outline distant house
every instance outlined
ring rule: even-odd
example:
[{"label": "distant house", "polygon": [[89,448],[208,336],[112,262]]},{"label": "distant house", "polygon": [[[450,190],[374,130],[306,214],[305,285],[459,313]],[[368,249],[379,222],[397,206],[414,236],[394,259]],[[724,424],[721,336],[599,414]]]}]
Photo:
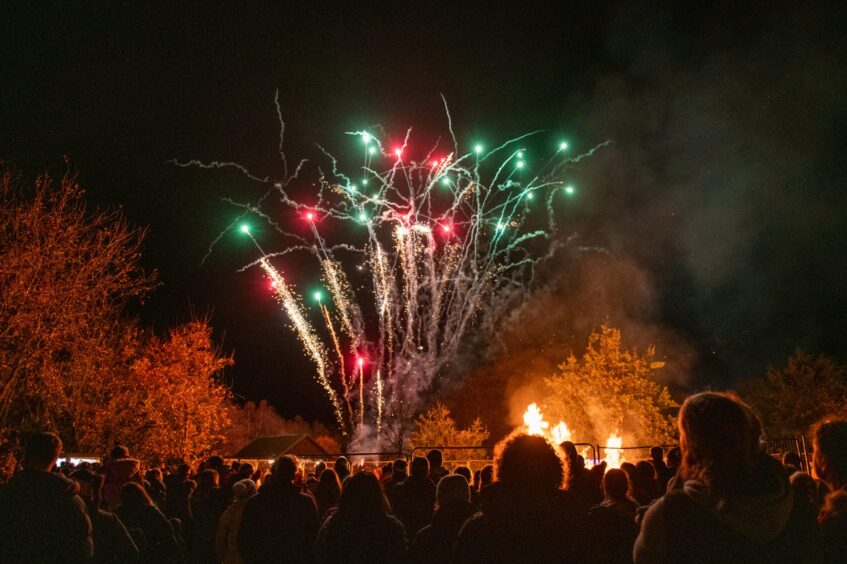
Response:
[{"label": "distant house", "polygon": [[270,461],[284,455],[294,455],[301,458],[311,458],[316,459],[326,457],[329,453],[307,434],[285,435],[258,437],[229,458],[239,460],[265,460]]}]

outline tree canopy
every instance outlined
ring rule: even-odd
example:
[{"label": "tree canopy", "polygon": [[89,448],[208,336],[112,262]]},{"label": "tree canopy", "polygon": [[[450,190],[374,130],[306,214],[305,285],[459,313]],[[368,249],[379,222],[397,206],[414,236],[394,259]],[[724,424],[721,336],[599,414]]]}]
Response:
[{"label": "tree canopy", "polygon": [[0,170],[0,318],[0,431],[13,429],[25,431],[54,430],[61,434],[66,449],[101,454],[120,442],[143,457],[188,459],[205,453],[221,440],[227,421],[228,389],[221,381],[221,370],[233,362],[213,344],[211,327],[205,318],[174,327],[164,339],[142,328],[125,314],[124,307],[131,299],[141,299],[155,287],[155,274],[144,273],[139,263],[143,231],[129,225],[118,211],[89,210],[84,202],[84,192],[73,175],[65,175],[58,183],[45,174],[29,186],[10,168]]},{"label": "tree canopy", "polygon": [[655,382],[652,374],[664,364],[653,360],[656,351],[651,347],[646,353],[623,349],[620,330],[605,325],[590,334],[585,352],[579,358],[572,354],[559,366],[559,372],[544,380],[550,393],[543,403],[552,420],[558,418],[566,422],[572,433],[575,441],[603,444],[610,433],[615,432],[624,436],[626,443],[642,446],[672,441],[675,427],[673,418],[677,405],[666,388]]},{"label": "tree canopy", "polygon": [[[468,427],[463,429],[458,427],[449,410],[443,403],[437,402],[429,409],[417,417],[415,427],[410,437],[413,448],[432,447],[447,447],[482,446],[489,436],[489,432],[479,418],[474,419]],[[445,460],[481,457],[485,454],[473,449],[444,450]]]},{"label": "tree canopy", "polygon": [[828,416],[847,417],[847,367],[823,355],[815,356],[798,349],[789,358],[783,367],[770,367],[764,377],[740,386],[740,393],[760,415],[767,436],[774,438],[807,435],[812,424]]}]

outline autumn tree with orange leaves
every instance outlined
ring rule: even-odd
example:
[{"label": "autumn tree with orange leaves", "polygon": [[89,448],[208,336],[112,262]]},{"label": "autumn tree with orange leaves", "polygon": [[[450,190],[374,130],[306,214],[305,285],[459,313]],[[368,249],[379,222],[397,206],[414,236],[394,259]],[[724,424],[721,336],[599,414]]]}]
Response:
[{"label": "autumn tree with orange leaves", "polygon": [[208,320],[197,320],[174,329],[166,339],[156,337],[125,316],[124,308],[131,300],[143,298],[155,286],[155,275],[143,272],[139,261],[143,231],[128,224],[119,212],[87,209],[82,188],[70,173],[57,181],[44,174],[29,186],[20,175],[5,167],[0,170],[0,324],[0,431],[59,430],[67,449],[103,453],[116,443],[124,443],[141,456],[187,458],[208,452],[221,438],[221,431],[227,424],[228,389],[220,381],[222,369],[233,361],[214,347]]},{"label": "autumn tree with orange leaves", "polygon": [[95,448],[101,445],[118,444],[130,445],[134,454],[148,461],[159,462],[190,460],[209,454],[223,443],[229,422],[228,409],[231,397],[229,389],[222,381],[223,369],[232,363],[232,357],[222,355],[212,341],[212,330],[206,319],[200,319],[175,327],[164,340],[154,335],[145,335],[138,354],[120,380],[102,388],[102,407],[93,409],[92,415],[78,423],[76,429],[80,447]]},{"label": "autumn tree with orange leaves", "polygon": [[58,427],[70,417],[75,394],[88,385],[88,379],[98,379],[97,371],[113,361],[115,336],[123,330],[121,314],[124,305],[131,299],[141,297],[153,288],[154,276],[143,273],[139,263],[142,231],[128,225],[118,212],[87,211],[83,198],[83,192],[72,175],[66,175],[57,183],[46,175],[38,178],[33,186],[27,186],[16,172],[7,169],[0,171],[0,222],[3,232],[0,242],[0,425]]}]

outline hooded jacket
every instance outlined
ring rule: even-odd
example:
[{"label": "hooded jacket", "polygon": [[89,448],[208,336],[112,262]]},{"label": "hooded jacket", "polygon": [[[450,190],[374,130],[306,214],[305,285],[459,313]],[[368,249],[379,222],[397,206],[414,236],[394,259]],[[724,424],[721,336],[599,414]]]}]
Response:
[{"label": "hooded jacket", "polygon": [[93,554],[92,528],[84,502],[77,494],[78,485],[60,474],[37,470],[24,469],[16,473],[0,494],[0,562],[9,563],[88,562]]},{"label": "hooded jacket", "polygon": [[120,492],[123,485],[131,481],[141,482],[140,471],[140,462],[132,458],[110,460],[104,465],[103,472],[105,477],[103,491],[103,501],[107,509],[112,510],[116,508],[120,503]]},{"label": "hooded jacket", "polygon": [[693,480],[670,482],[667,494],[660,498],[647,510],[633,551],[634,563],[720,563],[724,562],[765,563],[817,562],[816,535],[814,524],[801,509],[802,501],[791,487],[780,463],[765,455],[761,455],[755,460],[751,480],[745,486],[743,495],[730,499],[715,495],[700,482]]},{"label": "hooded jacket", "polygon": [[238,535],[243,513],[249,498],[244,497],[242,498],[236,498],[223,513],[219,519],[218,526],[216,533],[215,548],[218,559],[225,564],[241,564],[243,561],[238,551],[237,542]]}]

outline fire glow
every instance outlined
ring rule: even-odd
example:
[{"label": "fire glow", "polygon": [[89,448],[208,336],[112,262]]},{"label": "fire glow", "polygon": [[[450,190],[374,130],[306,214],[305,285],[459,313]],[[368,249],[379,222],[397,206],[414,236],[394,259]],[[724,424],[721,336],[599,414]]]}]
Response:
[{"label": "fire glow", "polygon": [[[531,403],[523,414],[524,432],[530,435],[543,436],[556,445],[572,440],[572,431],[565,422],[560,420],[556,425],[551,427],[550,423],[545,420],[542,412],[536,403]],[[609,468],[618,468],[625,460],[623,456],[623,439],[615,429],[608,437],[600,455],[605,454],[604,458]],[[587,446],[582,453],[588,467],[593,464],[589,456],[590,450]]]}]

